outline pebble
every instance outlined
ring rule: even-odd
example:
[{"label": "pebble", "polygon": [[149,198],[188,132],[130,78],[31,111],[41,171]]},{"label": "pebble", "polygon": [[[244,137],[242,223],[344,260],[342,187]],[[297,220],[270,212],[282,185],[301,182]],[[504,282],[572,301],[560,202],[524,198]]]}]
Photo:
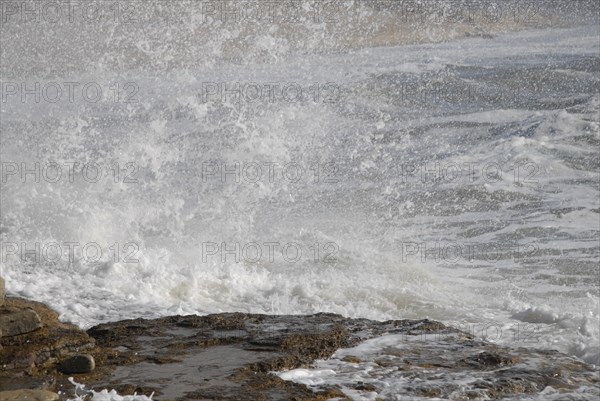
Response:
[{"label": "pebble", "polygon": [[75,374],[88,373],[94,370],[95,366],[94,358],[91,355],[83,354],[71,357],[61,362],[59,369],[62,373],[69,374]]}]

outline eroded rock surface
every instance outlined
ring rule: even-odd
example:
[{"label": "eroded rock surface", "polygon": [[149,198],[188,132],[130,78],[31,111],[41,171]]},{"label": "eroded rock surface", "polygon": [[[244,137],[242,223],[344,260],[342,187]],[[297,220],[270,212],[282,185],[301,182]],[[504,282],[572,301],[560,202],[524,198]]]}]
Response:
[{"label": "eroded rock surface", "polygon": [[[38,324],[35,330],[20,334],[0,337],[0,389],[5,390],[30,389],[47,389],[52,387],[55,381],[54,374],[57,362],[62,359],[88,349],[94,349],[94,340],[88,336],[86,332],[73,325],[62,323],[58,320],[58,314],[42,303],[17,298],[7,297],[4,305],[0,310],[0,317],[3,309],[11,311],[11,319],[15,318],[15,313],[21,312],[23,316],[33,313]],[[24,323],[15,322],[22,327]],[[6,334],[6,326],[2,330]]]},{"label": "eroded rock surface", "polygon": [[[0,386],[7,390],[30,388],[44,389],[59,393],[62,399],[73,398],[74,385],[67,380],[69,376],[95,390],[114,389],[122,395],[141,394],[152,395],[154,400],[349,400],[349,389],[355,393],[376,393],[379,400],[443,398],[448,399],[499,399],[538,394],[549,385],[565,394],[566,399],[580,399],[569,395],[584,385],[591,391],[600,390],[598,371],[582,362],[557,352],[507,348],[494,345],[430,320],[400,320],[384,322],[345,318],[331,313],[306,316],[276,316],[236,313],[217,314],[205,316],[174,316],[151,320],[136,319],[98,325],[84,332],[72,326],[59,323],[54,312],[40,304],[36,306],[44,327],[28,335],[3,338],[0,356],[7,365],[0,365]],[[309,388],[303,384],[284,380],[271,372],[314,366],[317,359],[326,359],[342,369],[336,375],[337,383]],[[70,375],[60,373],[61,362],[66,358],[87,353],[95,359],[95,369],[89,373]],[[390,344],[365,360],[365,353],[355,352],[358,347],[385,337]],[[357,367],[370,369],[372,379],[357,382],[351,373]],[[382,385],[384,376],[404,383],[400,390]],[[8,298],[8,303],[30,302]]]},{"label": "eroded rock surface", "polygon": [[[567,394],[583,385],[600,391],[598,372],[582,362],[557,352],[505,348],[474,338],[468,334],[429,320],[404,320],[376,322],[365,319],[349,319],[333,314],[320,314],[308,316],[271,316],[234,313],[204,316],[178,316],[152,320],[132,320],[96,326],[88,331],[100,346],[112,349],[114,353],[100,364],[116,367],[111,374],[99,379],[95,385],[99,388],[115,388],[125,393],[152,394],[156,400],[280,400],[348,400],[348,389],[365,395],[376,392],[379,400],[434,398],[475,400],[492,399],[538,393],[551,386]],[[283,380],[269,372],[312,366],[315,360],[329,358],[340,348],[350,348],[384,335],[395,336],[394,345],[386,347],[370,361],[362,361],[347,351],[339,375],[343,379],[343,371],[349,372],[347,381],[340,380],[339,385],[319,386],[310,389],[301,384]],[[405,385],[396,390],[387,388],[384,382],[376,380],[357,382],[349,369],[352,364],[369,369],[374,377],[387,375],[388,382],[405,381]]]},{"label": "eroded rock surface", "polygon": [[0,309],[0,337],[7,337],[29,333],[43,327],[39,316],[33,309],[27,308],[24,309],[7,306],[2,306]]}]

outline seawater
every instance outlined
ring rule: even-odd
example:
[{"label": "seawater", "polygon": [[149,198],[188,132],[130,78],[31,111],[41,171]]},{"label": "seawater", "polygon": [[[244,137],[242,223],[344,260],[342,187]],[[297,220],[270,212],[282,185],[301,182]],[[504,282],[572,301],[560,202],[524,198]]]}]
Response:
[{"label": "seawater", "polygon": [[599,366],[599,222],[599,35],[594,2],[534,2],[537,20],[515,18],[533,12],[509,1],[492,12],[463,1],[470,18],[451,7],[399,8],[388,2],[344,2],[335,11],[322,9],[319,20],[306,5],[295,23],[275,17],[261,24],[239,18],[231,21],[192,2],[130,2],[117,18],[108,12],[94,21],[77,15],[50,24],[40,8],[39,22],[5,13],[2,26],[1,201],[2,272],[9,293],[49,303],[64,319],[84,327],[125,318],[233,311],[276,314],[332,313],[375,319],[432,318],[501,344],[559,350]]}]

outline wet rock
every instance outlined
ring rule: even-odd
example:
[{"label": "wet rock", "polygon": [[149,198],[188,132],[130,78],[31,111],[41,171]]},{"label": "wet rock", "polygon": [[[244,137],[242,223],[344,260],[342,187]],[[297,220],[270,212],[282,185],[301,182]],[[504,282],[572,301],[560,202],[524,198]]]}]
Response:
[{"label": "wet rock", "polygon": [[[465,400],[475,399],[479,400],[520,399],[526,394],[538,394],[548,387],[565,395],[565,399],[589,400],[597,398],[582,398],[582,394],[600,394],[600,384],[598,369],[559,352],[520,348],[516,349],[494,345],[461,332],[448,328],[436,333],[429,332],[394,335],[393,341],[388,338],[383,348],[374,345],[380,338],[368,339],[373,343],[338,351],[337,356],[326,363],[317,363],[315,369],[323,369],[331,365],[338,366],[335,381],[344,389],[359,390],[357,395],[367,397],[370,391],[377,392],[377,400],[417,399],[434,397],[440,399]],[[357,376],[365,380],[361,386],[356,386]],[[369,375],[355,374],[369,370]],[[380,381],[380,377],[386,377],[385,384]],[[532,399],[544,399],[541,395]],[[356,355],[362,356],[358,361]]]},{"label": "wet rock", "polygon": [[9,336],[0,337],[0,378],[7,377],[20,377],[24,374],[41,376],[53,371],[58,361],[86,350],[94,348],[94,341],[85,332],[73,325],[60,322],[56,313],[42,303],[7,296],[3,309],[27,311],[35,313],[42,326],[31,332]]},{"label": "wet rock", "polygon": [[35,377],[31,376],[18,376],[12,375],[5,377],[0,376],[0,389],[5,391],[22,389],[39,390],[51,390],[55,388],[56,382],[54,377],[48,376]]},{"label": "wet rock", "polygon": [[[5,298],[5,281],[0,275],[0,307],[4,304]],[[1,332],[0,335],[1,337]]]},{"label": "wet rock", "polygon": [[[349,319],[338,315],[322,313],[308,316],[276,316],[236,313],[227,313],[202,316],[173,316],[150,320],[134,319],[98,325],[84,332],[71,325],[60,323],[55,313],[44,305],[7,297],[7,307],[34,309],[45,326],[31,333],[0,338],[0,387],[4,389],[35,388],[59,391],[63,400],[74,399],[73,385],[68,382],[69,374],[80,373],[77,380],[96,391],[115,389],[121,395],[144,394],[157,401],[168,400],[329,400],[348,401],[347,392],[380,400],[411,399],[434,397],[445,399],[505,399],[538,394],[550,386],[568,399],[577,399],[577,389],[584,385],[590,391],[600,388],[597,369],[559,352],[497,346],[432,320],[398,320],[379,322],[366,319]],[[308,386],[279,378],[273,371],[313,367],[321,359],[337,359],[340,369],[336,374],[336,385]],[[370,355],[363,350],[354,354],[351,348],[368,341],[379,341],[383,335],[393,335],[394,341],[384,339],[387,345]],[[378,379],[387,376],[388,383],[403,383],[401,387],[391,390]],[[371,372],[358,380],[352,369]],[[40,379],[30,385],[18,380],[24,377]]]},{"label": "wet rock", "polygon": [[361,362],[361,361],[358,357],[354,356],[347,356],[342,359],[345,362],[357,364]]},{"label": "wet rock", "polygon": [[[319,314],[307,316],[273,316],[232,313],[203,316],[175,316],[152,320],[137,319],[105,324],[91,328],[88,332],[105,351],[98,351],[97,359],[109,354],[99,364],[106,368],[113,366],[102,376],[97,376],[92,384],[95,389],[116,388],[124,394],[154,394],[154,400],[180,400],[209,399],[232,400],[247,399],[350,400],[339,387],[324,385],[309,387],[278,378],[272,371],[311,367],[318,358],[328,359],[337,349],[351,347],[383,335],[400,335],[397,347],[387,347],[371,361],[357,355],[345,354],[339,362],[350,371],[352,367],[373,372],[373,381],[356,382],[356,376],[349,374],[345,388],[368,398],[375,392],[379,401],[397,399],[398,393],[391,393],[378,381],[378,377],[394,374],[397,380],[409,384],[401,388],[403,399],[416,399],[420,397],[436,397],[446,399],[497,399],[541,392],[547,385],[568,393],[581,384],[598,387],[597,373],[592,367],[560,353],[500,347],[434,321],[426,320],[401,320],[378,322],[365,319],[350,319],[334,314]],[[344,376],[339,372],[336,381]],[[469,383],[458,387],[459,382]]]},{"label": "wet rock", "polygon": [[471,355],[467,357],[460,361],[461,362],[469,365],[474,368],[482,370],[500,367],[514,364],[516,359],[510,355],[496,352],[482,351],[474,355]]},{"label": "wet rock", "polygon": [[24,309],[16,308],[8,306],[4,306],[0,308],[0,329],[2,332],[2,337],[9,337],[29,333],[42,327],[42,324],[40,318],[34,310],[28,308]]},{"label": "wet rock", "polygon": [[14,390],[10,391],[0,391],[0,401],[53,401],[59,399],[58,394],[50,391],[42,390]]},{"label": "wet rock", "polygon": [[59,371],[66,374],[79,374],[88,373],[94,370],[95,366],[94,358],[90,355],[76,355],[65,360],[61,362],[59,367]]}]

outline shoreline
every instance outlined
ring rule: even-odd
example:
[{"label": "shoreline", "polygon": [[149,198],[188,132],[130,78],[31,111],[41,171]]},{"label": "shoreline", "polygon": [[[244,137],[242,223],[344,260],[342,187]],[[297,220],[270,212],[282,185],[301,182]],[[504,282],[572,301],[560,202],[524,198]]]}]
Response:
[{"label": "shoreline", "polygon": [[[237,313],[203,315],[172,316],[155,319],[133,319],[101,324],[84,331],[74,325],[60,322],[57,313],[42,303],[9,296],[0,310],[0,318],[10,312],[34,312],[39,318],[39,327],[29,332],[0,338],[0,388],[14,393],[0,393],[0,401],[19,400],[13,391],[26,389],[50,392],[62,400],[75,398],[75,387],[68,378],[96,391],[115,389],[120,396],[142,394],[156,400],[248,400],[252,399],[351,400],[348,394],[377,394],[379,400],[393,399],[385,391],[401,391],[407,398],[497,399],[528,394],[534,396],[550,387],[563,395],[571,394],[596,396],[600,391],[600,381],[597,368],[559,352],[500,346],[476,338],[472,335],[432,320],[392,320],[383,322],[347,318],[334,314],[321,313],[312,315],[268,315]],[[271,372],[301,369],[300,374],[306,374],[317,360],[329,358],[345,369],[368,367],[374,372],[383,369],[394,372],[397,380],[407,380],[412,385],[393,390],[378,387],[376,382],[351,382],[312,386],[284,379]],[[368,354],[357,352],[379,342],[388,344],[379,348],[370,361]],[[84,373],[67,373],[67,363],[80,363],[74,369],[92,369]],[[470,383],[458,385],[466,377],[470,378]],[[341,372],[336,378],[344,380]]]}]

